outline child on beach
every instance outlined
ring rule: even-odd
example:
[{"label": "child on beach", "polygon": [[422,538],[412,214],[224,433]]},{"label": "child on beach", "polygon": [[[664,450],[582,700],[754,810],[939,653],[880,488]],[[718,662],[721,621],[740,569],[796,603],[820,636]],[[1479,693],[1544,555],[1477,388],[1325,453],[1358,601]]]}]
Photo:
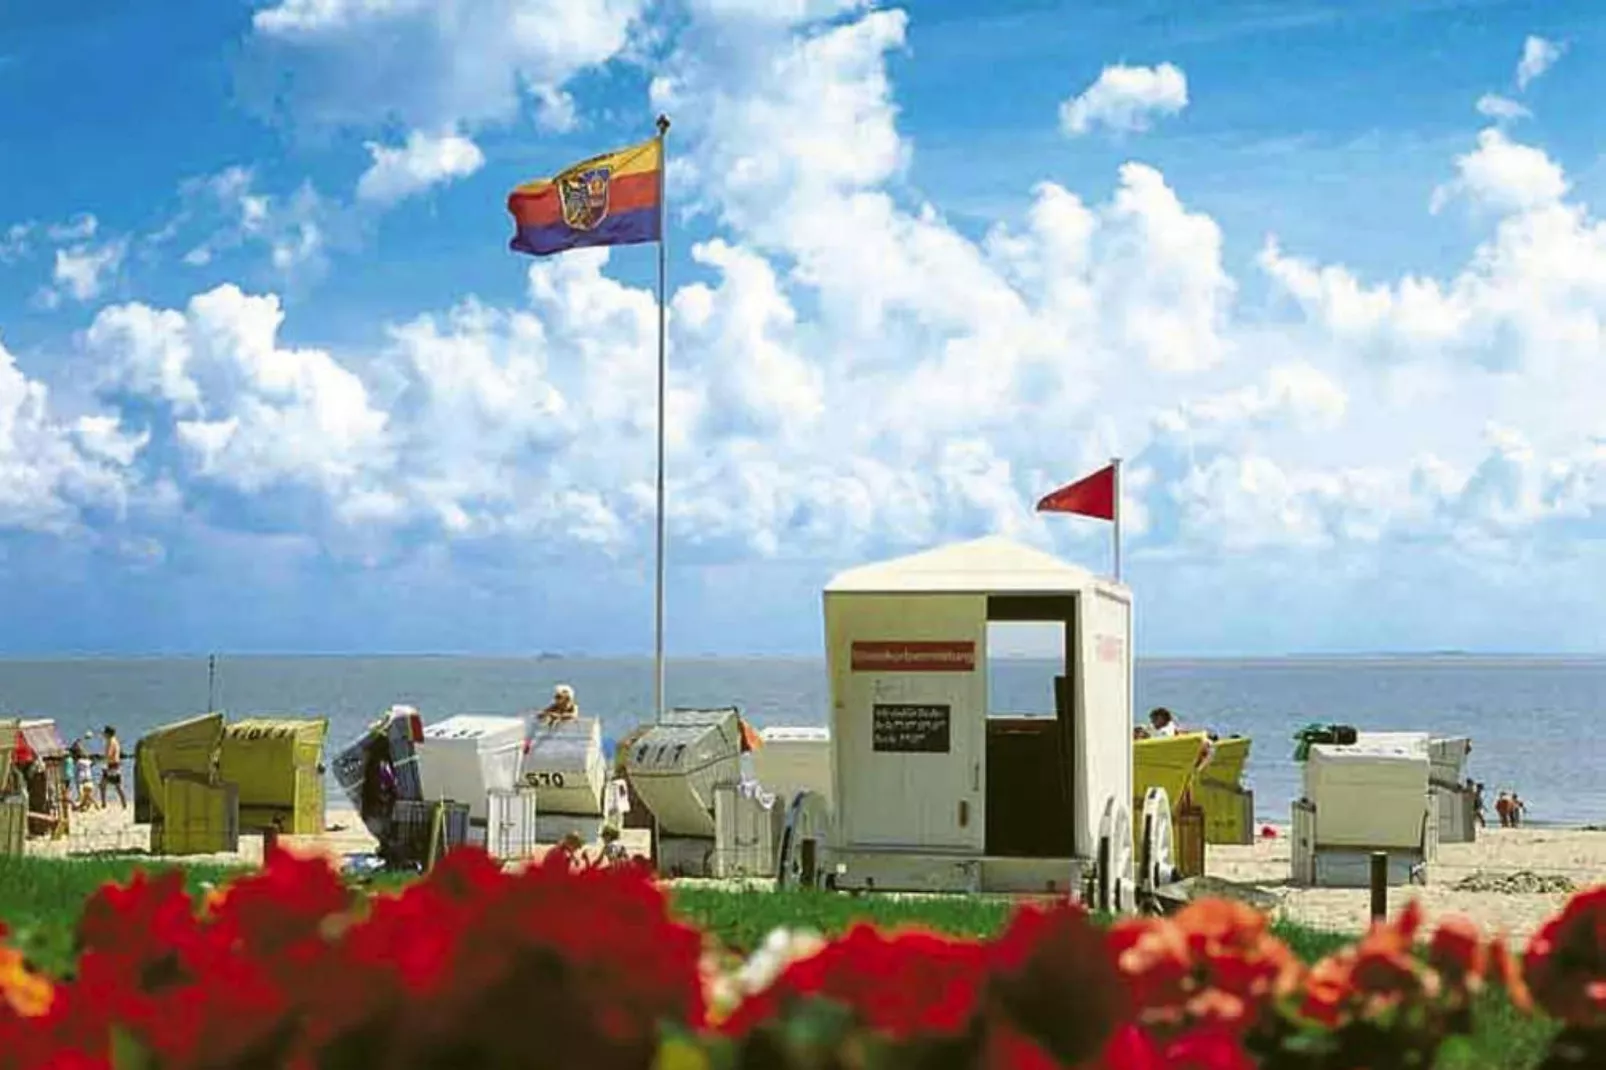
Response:
[{"label": "child on beach", "polygon": [[93,786],[93,759],[81,740],[74,740],[69,750],[70,771],[73,778],[73,807],[80,811],[87,811],[95,805]]}]

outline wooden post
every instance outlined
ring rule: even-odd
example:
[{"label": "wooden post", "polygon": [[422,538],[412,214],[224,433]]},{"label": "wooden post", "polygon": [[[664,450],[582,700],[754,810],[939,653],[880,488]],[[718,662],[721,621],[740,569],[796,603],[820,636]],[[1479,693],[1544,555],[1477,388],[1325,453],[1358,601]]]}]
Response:
[{"label": "wooden post", "polygon": [[1109,914],[1111,910],[1110,891],[1115,879],[1111,872],[1113,847],[1108,836],[1100,838],[1098,846],[1097,865],[1098,878],[1096,890],[1096,903],[1098,911],[1102,914]]},{"label": "wooden post", "polygon": [[1385,920],[1387,913],[1388,856],[1385,851],[1372,852],[1370,859],[1370,913],[1373,921]]}]

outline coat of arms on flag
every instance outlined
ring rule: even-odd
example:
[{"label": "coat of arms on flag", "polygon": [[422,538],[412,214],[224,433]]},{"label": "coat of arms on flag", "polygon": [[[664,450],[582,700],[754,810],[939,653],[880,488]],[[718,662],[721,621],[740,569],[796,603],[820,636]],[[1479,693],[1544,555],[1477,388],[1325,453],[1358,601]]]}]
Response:
[{"label": "coat of arms on flag", "polygon": [[586,163],[556,177],[564,223],[571,228],[584,231],[594,229],[608,216],[611,167]]}]

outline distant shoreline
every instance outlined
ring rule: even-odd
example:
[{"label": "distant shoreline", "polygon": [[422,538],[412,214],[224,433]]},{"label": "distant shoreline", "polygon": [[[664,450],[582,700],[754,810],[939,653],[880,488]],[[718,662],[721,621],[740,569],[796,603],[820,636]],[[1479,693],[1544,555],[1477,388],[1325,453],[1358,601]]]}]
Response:
[{"label": "distant shoreline", "polygon": [[[241,652],[206,652],[108,653],[0,653],[0,664],[90,662],[205,661],[211,657],[226,661],[315,660],[447,660],[513,662],[635,662],[652,660],[652,653],[563,654],[548,652],[520,653],[440,652]],[[1504,653],[1447,652],[1381,653],[1312,653],[1220,655],[1140,655],[1134,660],[1141,665],[1203,665],[1396,664],[1493,665],[1497,664],[1606,664],[1606,653]],[[822,654],[702,654],[670,654],[666,660],[676,663],[711,662],[823,662]],[[993,654],[993,659],[1003,661],[1053,661],[1054,654]]]}]

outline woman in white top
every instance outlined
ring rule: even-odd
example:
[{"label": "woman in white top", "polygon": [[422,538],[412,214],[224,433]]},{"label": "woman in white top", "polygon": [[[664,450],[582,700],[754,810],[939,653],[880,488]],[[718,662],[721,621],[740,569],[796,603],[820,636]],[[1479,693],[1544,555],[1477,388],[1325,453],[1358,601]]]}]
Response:
[{"label": "woman in white top", "polygon": [[1150,738],[1167,738],[1174,737],[1178,732],[1176,721],[1171,711],[1163,707],[1157,707],[1150,711],[1149,718],[1151,726]]}]

